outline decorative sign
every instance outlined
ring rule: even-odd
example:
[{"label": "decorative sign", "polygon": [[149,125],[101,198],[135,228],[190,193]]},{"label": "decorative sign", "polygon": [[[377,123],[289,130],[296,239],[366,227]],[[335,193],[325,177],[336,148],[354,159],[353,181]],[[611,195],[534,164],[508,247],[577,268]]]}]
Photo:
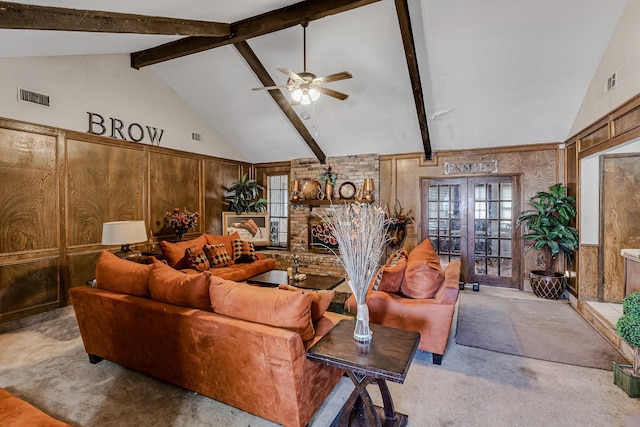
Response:
[{"label": "decorative sign", "polygon": [[104,135],[110,132],[108,136],[128,141],[139,142],[147,137],[151,145],[155,145],[160,146],[160,142],[165,130],[149,126],[144,127],[137,123],[132,123],[126,126],[122,120],[110,117],[108,119],[108,124],[105,123],[105,118],[98,113],[87,112],[89,116],[89,126],[88,133],[99,135]]},{"label": "decorative sign", "polygon": [[444,174],[447,175],[463,174],[492,173],[498,173],[498,165],[497,160],[493,160],[489,161],[480,162],[464,163],[454,163],[444,162]]}]

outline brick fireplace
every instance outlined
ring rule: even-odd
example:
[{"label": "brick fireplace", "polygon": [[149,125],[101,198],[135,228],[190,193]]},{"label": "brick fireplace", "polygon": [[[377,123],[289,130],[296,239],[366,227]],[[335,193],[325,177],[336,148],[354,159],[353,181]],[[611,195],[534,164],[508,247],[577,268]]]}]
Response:
[{"label": "brick fireplace", "polygon": [[[289,251],[267,251],[270,257],[276,258],[276,269],[285,269],[293,264],[293,258],[296,254],[299,256],[301,272],[308,273],[345,275],[344,269],[335,255],[311,250],[309,243],[309,224],[319,218],[313,213],[325,211],[326,206],[316,206],[301,203],[289,206]],[[293,160],[291,164],[290,180],[318,180],[323,171],[329,166],[337,176],[333,197],[334,203],[344,203],[344,200],[340,200],[338,191],[341,185],[346,182],[351,182],[358,188],[362,187],[365,178],[373,178],[375,188],[374,193],[374,200],[379,200],[380,176],[380,163],[378,154],[361,154],[352,156],[328,157],[326,164],[321,164],[315,159],[308,158]]]}]

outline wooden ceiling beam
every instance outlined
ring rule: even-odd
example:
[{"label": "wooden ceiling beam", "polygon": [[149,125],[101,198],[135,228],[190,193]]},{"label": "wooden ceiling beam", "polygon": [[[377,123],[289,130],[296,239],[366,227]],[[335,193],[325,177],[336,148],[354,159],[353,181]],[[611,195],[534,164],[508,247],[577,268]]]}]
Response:
[{"label": "wooden ceiling beam", "polygon": [[281,30],[301,24],[305,20],[311,21],[371,4],[381,0],[307,0],[230,24],[231,26],[231,37],[189,37],[152,48],[137,52],[131,53],[131,66],[136,69],[219,47],[244,41],[248,39]]},{"label": "wooden ceiling beam", "polygon": [[395,4],[408,68],[418,119],[425,156],[428,161],[432,158],[432,153],[426,111],[424,103],[424,98],[417,59],[416,51],[414,42],[409,10],[407,0],[395,0]]},{"label": "wooden ceiling beam", "polygon": [[[268,92],[293,126],[322,164],[326,163],[326,156],[319,146],[298,115],[280,89],[270,89]],[[235,47],[264,86],[277,86],[271,77],[261,62],[250,47],[246,41],[234,43]]]},{"label": "wooden ceiling beam", "polygon": [[16,29],[116,33],[199,36],[208,36],[227,37],[231,34],[230,24],[174,18],[130,14],[65,8],[50,7],[4,2],[0,2],[0,29]]}]

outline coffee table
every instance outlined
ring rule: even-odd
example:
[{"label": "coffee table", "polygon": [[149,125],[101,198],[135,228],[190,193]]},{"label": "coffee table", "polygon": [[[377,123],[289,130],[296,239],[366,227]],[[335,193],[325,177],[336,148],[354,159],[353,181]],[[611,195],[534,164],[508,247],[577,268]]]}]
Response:
[{"label": "coffee table", "polygon": [[278,270],[271,270],[271,271],[257,275],[247,279],[247,283],[263,286],[270,286],[274,287],[283,284],[289,284],[301,288],[315,290],[329,290],[336,287],[345,280],[344,277],[327,275],[306,274],[306,280],[297,282],[293,281],[289,282],[286,271]]},{"label": "coffee table", "polygon": [[[388,380],[402,384],[415,354],[421,335],[416,332],[374,324],[369,325],[374,337],[368,345],[359,343],[352,339],[356,320],[342,320],[331,330],[307,351],[307,358],[319,362],[345,370],[355,385],[355,388],[334,420],[330,427],[366,426],[403,427],[408,424],[408,416],[395,411],[391,395],[386,382]],[[382,408],[373,404],[366,387],[375,382],[379,387],[383,402]]]}]

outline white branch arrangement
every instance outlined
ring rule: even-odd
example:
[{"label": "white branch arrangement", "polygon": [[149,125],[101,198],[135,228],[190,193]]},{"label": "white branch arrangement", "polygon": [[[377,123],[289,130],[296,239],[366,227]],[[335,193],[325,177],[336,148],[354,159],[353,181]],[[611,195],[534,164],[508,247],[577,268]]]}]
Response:
[{"label": "white branch arrangement", "polygon": [[332,205],[323,213],[315,213],[327,224],[338,244],[339,254],[329,248],[338,258],[344,267],[349,279],[349,285],[355,297],[357,304],[357,320],[353,338],[360,342],[369,342],[372,336],[369,326],[369,317],[368,308],[365,301],[369,283],[378,270],[383,252],[387,239],[387,231],[389,222],[386,218],[384,209],[371,204],[354,203],[352,204]]}]

